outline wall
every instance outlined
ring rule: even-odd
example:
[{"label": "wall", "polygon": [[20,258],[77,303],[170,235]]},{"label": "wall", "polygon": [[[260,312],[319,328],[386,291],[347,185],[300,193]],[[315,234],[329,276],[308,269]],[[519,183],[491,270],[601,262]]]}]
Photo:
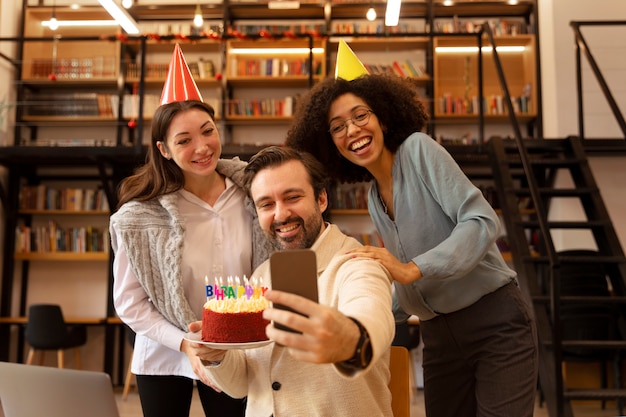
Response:
[{"label": "wall", "polygon": [[[544,134],[545,138],[561,138],[570,135],[578,135],[576,80],[576,58],[574,33],[570,26],[570,21],[615,20],[626,16],[626,2],[622,0],[539,0],[539,28],[541,52]],[[623,81],[626,77],[626,26],[621,27],[583,28],[582,32],[609,85],[623,113],[626,112],[626,85]],[[626,156],[609,157],[590,157],[590,163],[620,240],[622,248],[626,247],[626,195],[622,181],[626,176]],[[585,121],[585,137],[589,139],[596,138],[624,138],[599,91],[598,83],[590,76],[589,66],[584,60],[583,77]],[[575,236],[560,234],[554,236],[557,249],[593,248],[591,241],[582,235]],[[581,213],[577,207],[567,204],[557,204],[551,214],[556,219],[580,219]],[[567,179],[562,179],[561,186],[567,183]]]}]

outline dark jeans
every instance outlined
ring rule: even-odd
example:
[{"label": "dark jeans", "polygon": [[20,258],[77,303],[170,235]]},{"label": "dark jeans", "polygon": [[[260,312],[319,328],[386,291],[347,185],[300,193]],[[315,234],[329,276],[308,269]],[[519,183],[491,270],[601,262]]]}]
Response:
[{"label": "dark jeans", "polygon": [[423,360],[426,416],[432,417],[533,417],[538,363],[537,341],[535,323],[516,283],[511,283],[483,297],[471,306],[453,313],[440,315],[433,319],[420,322],[420,328],[424,343]]},{"label": "dark jeans", "polygon": [[[194,380],[185,377],[175,376],[163,376],[137,375],[136,380],[144,417],[180,417],[189,416],[192,399]],[[219,393],[197,380],[197,388],[204,412],[207,417],[243,417],[245,413],[245,399],[234,399],[223,393]]]}]

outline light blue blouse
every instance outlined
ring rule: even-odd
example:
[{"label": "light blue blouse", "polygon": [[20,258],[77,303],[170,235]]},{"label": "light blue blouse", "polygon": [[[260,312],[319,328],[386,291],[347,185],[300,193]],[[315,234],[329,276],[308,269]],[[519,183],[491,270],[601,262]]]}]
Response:
[{"label": "light blue blouse", "polygon": [[369,212],[386,248],[402,262],[413,261],[421,270],[423,278],[405,285],[394,282],[394,311],[397,321],[402,321],[410,315],[416,315],[422,320],[428,320],[440,313],[450,313],[470,306],[484,295],[492,292],[516,279],[516,273],[507,266],[495,243],[500,233],[500,223],[497,215],[476,186],[469,180],[446,150],[425,133],[414,133],[404,141],[396,152],[393,168],[393,191],[395,222],[388,217],[380,201],[377,187],[375,182],[369,191],[368,204]]}]

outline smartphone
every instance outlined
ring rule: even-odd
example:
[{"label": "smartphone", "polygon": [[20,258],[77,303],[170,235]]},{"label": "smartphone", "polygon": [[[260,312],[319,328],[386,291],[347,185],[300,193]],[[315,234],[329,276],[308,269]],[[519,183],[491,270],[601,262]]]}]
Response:
[{"label": "smartphone", "polygon": [[[273,253],[270,257],[271,288],[277,290],[283,291],[299,295],[318,303],[317,274],[317,265],[315,252],[309,249],[295,249],[293,250],[286,250]],[[279,304],[273,304],[273,308],[282,309],[299,314],[304,315],[296,310],[290,308]],[[290,328],[279,323],[273,322],[274,326],[279,329],[299,333]]]}]

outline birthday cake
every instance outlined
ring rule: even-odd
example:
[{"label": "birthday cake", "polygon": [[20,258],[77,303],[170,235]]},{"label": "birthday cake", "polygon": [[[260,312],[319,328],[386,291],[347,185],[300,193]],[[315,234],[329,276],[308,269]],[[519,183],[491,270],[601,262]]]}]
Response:
[{"label": "birthday cake", "polygon": [[268,340],[264,330],[270,322],[262,317],[263,311],[270,305],[264,296],[267,288],[258,285],[258,281],[254,279],[248,281],[244,276],[244,282],[241,286],[236,278],[237,283],[231,282],[224,284],[206,285],[207,301],[204,306],[202,321],[202,340],[206,342],[223,343],[244,343]]}]

